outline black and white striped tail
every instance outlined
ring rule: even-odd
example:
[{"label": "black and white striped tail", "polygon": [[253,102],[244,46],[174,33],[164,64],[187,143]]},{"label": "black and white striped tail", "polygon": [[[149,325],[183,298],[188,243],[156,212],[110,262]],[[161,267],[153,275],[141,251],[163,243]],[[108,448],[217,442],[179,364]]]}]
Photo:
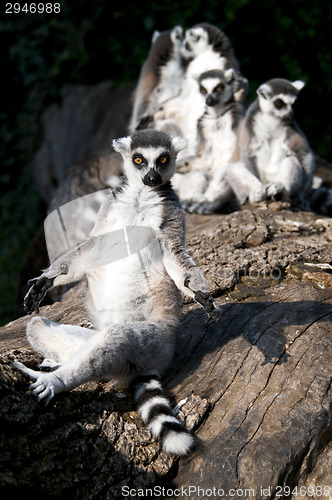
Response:
[{"label": "black and white striped tail", "polygon": [[179,455],[186,455],[193,447],[195,442],[194,437],[186,428],[180,420],[173,414],[170,403],[162,387],[158,376],[154,375],[138,376],[133,382],[131,387],[137,406],[138,411],[142,419],[147,425],[152,434],[160,440],[162,446],[166,452]]}]

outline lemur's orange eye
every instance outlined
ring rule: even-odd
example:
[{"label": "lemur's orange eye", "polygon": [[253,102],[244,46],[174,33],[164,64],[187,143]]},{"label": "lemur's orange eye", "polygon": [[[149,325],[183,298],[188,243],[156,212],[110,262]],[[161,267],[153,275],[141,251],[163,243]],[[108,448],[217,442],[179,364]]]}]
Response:
[{"label": "lemur's orange eye", "polygon": [[160,163],[165,164],[167,162],[167,158],[168,157],[164,156],[160,158]]},{"label": "lemur's orange eye", "polygon": [[206,94],[207,92],[207,91],[201,84],[200,89],[200,91],[202,94]]},{"label": "lemur's orange eye", "polygon": [[141,157],[136,157],[135,159],[134,157],[134,162],[138,165],[142,164],[143,161]]}]

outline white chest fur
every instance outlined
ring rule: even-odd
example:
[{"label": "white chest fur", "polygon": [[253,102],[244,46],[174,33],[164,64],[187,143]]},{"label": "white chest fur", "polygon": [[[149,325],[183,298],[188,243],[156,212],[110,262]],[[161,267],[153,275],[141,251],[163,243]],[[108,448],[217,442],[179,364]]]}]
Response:
[{"label": "white chest fur", "polygon": [[141,199],[133,200],[131,201],[130,196],[128,200],[119,198],[119,200],[115,204],[114,211],[116,214],[119,222],[124,226],[147,226],[158,230],[162,219],[162,209],[159,197],[153,195],[151,189],[146,193],[142,192]]},{"label": "white chest fur", "polygon": [[254,123],[254,137],[251,142],[251,151],[256,159],[256,165],[260,180],[264,183],[274,182],[282,161],[289,153],[289,149],[287,145],[286,129],[280,121],[272,116],[262,114],[258,113]]},{"label": "white chest fur", "polygon": [[230,161],[234,152],[236,145],[236,134],[232,127],[233,123],[233,119],[231,113],[226,113],[219,117],[215,117],[207,115],[202,119],[202,132],[206,142],[204,149],[207,155],[210,159],[209,164],[209,168],[213,170],[219,170],[224,167],[226,168]]},{"label": "white chest fur", "polygon": [[109,322],[127,322],[133,317],[138,319],[140,312],[145,316],[144,308],[149,307],[146,303],[146,296],[149,292],[148,283],[152,273],[162,273],[162,261],[159,240],[160,233],[159,228],[162,218],[162,208],[159,197],[150,188],[142,189],[139,196],[134,196],[129,187],[125,192],[120,194],[107,215],[105,223],[95,235],[108,233],[120,238],[118,244],[124,250],[117,260],[97,268],[93,268],[87,273],[90,293],[90,310],[100,329]]}]

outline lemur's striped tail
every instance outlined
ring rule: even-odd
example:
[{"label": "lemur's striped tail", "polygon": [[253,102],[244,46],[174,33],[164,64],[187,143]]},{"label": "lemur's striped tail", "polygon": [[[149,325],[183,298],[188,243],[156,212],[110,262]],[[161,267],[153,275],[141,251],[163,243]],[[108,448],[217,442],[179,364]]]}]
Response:
[{"label": "lemur's striped tail", "polygon": [[138,376],[133,382],[131,387],[137,406],[138,411],[142,419],[154,436],[160,439],[161,444],[165,451],[172,454],[183,455],[187,454],[193,447],[195,442],[194,436],[189,432],[181,421],[173,414],[170,403],[162,387],[158,376],[154,375]]}]

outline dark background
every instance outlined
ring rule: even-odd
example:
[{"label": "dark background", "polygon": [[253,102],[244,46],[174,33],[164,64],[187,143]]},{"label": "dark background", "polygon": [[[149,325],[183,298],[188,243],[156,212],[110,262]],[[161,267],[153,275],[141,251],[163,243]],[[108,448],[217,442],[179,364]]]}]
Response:
[{"label": "dark background", "polygon": [[[152,34],[155,29],[162,31],[179,24],[187,28],[198,22],[207,22],[217,25],[229,36],[244,75],[249,79],[251,89],[246,103],[253,101],[257,86],[271,78],[280,77],[292,80],[301,79],[307,83],[300,96],[296,116],[312,147],[319,156],[332,161],[331,135],[332,83],[332,2],[328,0],[202,0],[164,0],[148,3],[102,0],[61,1],[61,14],[5,14],[6,1],[1,0],[0,35],[1,44],[0,67],[2,96],[0,134],[1,167],[0,172],[0,233],[1,239],[0,262],[0,324],[14,318],[18,273],[29,241],[44,217],[46,209],[34,187],[34,183],[29,170],[29,161],[42,140],[40,116],[47,106],[60,100],[60,88],[67,83],[93,84],[105,80],[113,80],[118,84],[124,81],[136,80],[149,49]],[[32,2],[19,1],[21,5]]]}]

